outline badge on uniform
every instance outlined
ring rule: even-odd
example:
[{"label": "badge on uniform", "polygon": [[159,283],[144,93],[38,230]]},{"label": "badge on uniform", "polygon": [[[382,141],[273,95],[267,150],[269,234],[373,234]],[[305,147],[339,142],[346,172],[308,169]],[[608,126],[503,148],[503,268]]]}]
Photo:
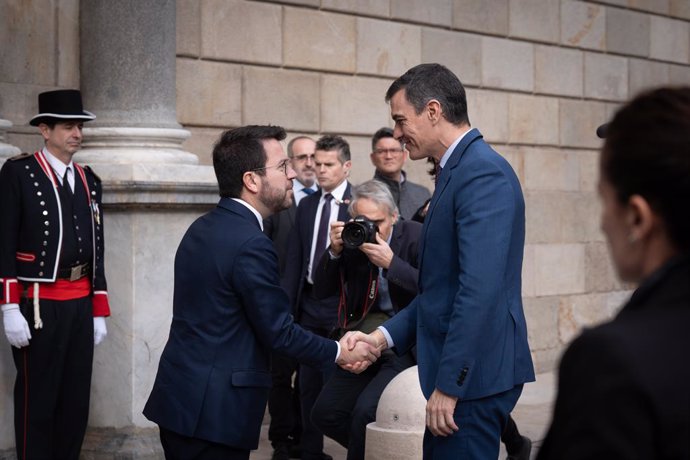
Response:
[{"label": "badge on uniform", "polygon": [[95,220],[97,225],[100,225],[100,215],[99,206],[95,199],[91,199],[91,205],[94,217]]}]

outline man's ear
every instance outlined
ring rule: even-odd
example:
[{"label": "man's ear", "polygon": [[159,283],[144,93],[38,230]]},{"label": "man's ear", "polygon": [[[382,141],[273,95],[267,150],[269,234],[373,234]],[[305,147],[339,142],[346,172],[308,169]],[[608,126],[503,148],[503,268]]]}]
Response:
[{"label": "man's ear", "polygon": [[636,241],[647,238],[651,233],[656,225],[657,217],[646,199],[640,195],[633,195],[628,199],[627,214],[627,223],[629,227],[629,237],[631,241]]},{"label": "man's ear", "polygon": [[431,100],[427,102],[426,109],[427,116],[428,116],[430,121],[434,124],[438,123],[441,119],[442,113],[441,105],[439,101],[435,99],[431,99]]},{"label": "man's ear", "polygon": [[41,134],[45,141],[46,140],[49,138],[49,133],[51,128],[46,124],[44,123],[40,123],[38,127]]},{"label": "man's ear", "polygon": [[244,187],[250,192],[256,194],[259,192],[259,180],[257,180],[256,173],[250,171],[246,171],[242,176],[243,182]]}]

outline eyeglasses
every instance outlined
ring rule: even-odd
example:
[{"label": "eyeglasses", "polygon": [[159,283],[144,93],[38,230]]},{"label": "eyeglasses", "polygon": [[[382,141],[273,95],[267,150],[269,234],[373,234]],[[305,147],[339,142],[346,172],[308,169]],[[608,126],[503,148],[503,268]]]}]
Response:
[{"label": "eyeglasses", "polygon": [[293,160],[301,162],[308,161],[306,160],[311,159],[313,162],[315,157],[314,153],[308,153],[310,154],[304,153],[306,154],[301,154],[293,156]]},{"label": "eyeglasses", "polygon": [[375,149],[373,153],[377,155],[384,155],[388,153],[395,154],[399,154],[403,152],[403,148],[391,148],[387,149]]},{"label": "eyeglasses", "polygon": [[275,168],[282,171],[287,177],[287,168],[289,163],[289,159],[285,159],[276,165],[260,167],[260,168],[251,169],[250,171],[254,172],[262,170],[266,170],[271,168]]}]

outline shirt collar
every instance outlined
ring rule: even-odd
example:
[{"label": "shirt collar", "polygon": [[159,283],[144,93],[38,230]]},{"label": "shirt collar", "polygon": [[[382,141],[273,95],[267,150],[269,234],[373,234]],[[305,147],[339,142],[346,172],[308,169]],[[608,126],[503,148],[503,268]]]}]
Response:
[{"label": "shirt collar", "polygon": [[451,144],[442,157],[439,163],[439,167],[443,168],[449,159],[455,149],[460,142],[471,129],[469,129],[462,134]]},{"label": "shirt collar", "polygon": [[251,211],[255,216],[260,226],[262,233],[263,231],[263,220],[260,213],[253,207],[247,202],[239,198],[230,198],[233,200],[241,204]]},{"label": "shirt collar", "polygon": [[328,193],[332,195],[335,200],[336,204],[341,204],[343,201],[343,197],[348,185],[348,181],[344,180],[341,184],[337,186],[334,190],[330,192],[326,192],[322,190],[322,195],[320,200],[324,200],[323,196]]},{"label": "shirt collar", "polygon": [[74,175],[74,171],[73,162],[71,159],[68,165],[65,164],[55,156],[51,153],[50,153],[48,149],[44,147],[42,151],[46,159],[54,171],[61,182],[67,168],[72,168],[73,173]]}]

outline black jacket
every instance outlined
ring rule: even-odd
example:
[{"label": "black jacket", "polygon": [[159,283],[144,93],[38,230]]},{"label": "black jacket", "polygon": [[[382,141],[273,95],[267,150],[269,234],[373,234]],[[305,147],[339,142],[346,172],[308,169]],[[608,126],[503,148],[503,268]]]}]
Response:
[{"label": "black jacket", "polygon": [[613,321],[585,332],[568,348],[561,362],[558,393],[552,424],[537,459],[690,459],[690,367],[687,363],[690,344],[690,258],[669,263],[654,274],[637,289],[628,303]]},{"label": "black jacket", "polygon": [[[0,292],[0,303],[14,303],[18,301],[16,291],[8,287],[19,282],[54,282],[57,277],[57,270],[60,264],[60,252],[63,230],[58,186],[59,182],[41,151],[32,154],[23,154],[7,160],[0,171],[0,259],[0,278],[3,286]],[[84,187],[89,200],[84,199],[83,206],[88,206],[91,214],[91,239],[93,243],[92,278],[92,289],[99,297],[94,299],[94,306],[107,304],[107,289],[103,263],[104,247],[102,205],[102,192],[100,179],[87,167],[83,168],[75,163],[75,187]]]}]

